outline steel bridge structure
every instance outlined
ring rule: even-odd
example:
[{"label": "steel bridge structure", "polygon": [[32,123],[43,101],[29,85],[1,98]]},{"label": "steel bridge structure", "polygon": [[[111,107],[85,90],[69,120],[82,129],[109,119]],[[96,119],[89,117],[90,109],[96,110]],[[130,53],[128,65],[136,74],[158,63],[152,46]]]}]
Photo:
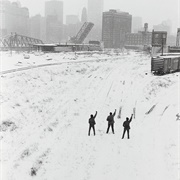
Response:
[{"label": "steel bridge structure", "polygon": [[0,49],[3,50],[12,50],[25,49],[29,49],[33,48],[33,45],[38,44],[43,44],[43,41],[41,40],[30,37],[25,36],[14,33],[10,33],[12,34],[2,37],[0,37]]},{"label": "steel bridge structure", "polygon": [[71,43],[79,44],[83,43],[84,40],[87,36],[93,27],[95,25],[91,22],[85,22],[82,26],[81,28],[75,37],[72,37],[70,40]]}]

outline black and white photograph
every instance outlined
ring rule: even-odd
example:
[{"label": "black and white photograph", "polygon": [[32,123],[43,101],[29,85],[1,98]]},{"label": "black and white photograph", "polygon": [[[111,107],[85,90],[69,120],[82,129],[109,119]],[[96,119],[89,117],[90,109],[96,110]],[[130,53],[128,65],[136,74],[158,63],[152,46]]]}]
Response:
[{"label": "black and white photograph", "polygon": [[0,0],[0,180],[180,180],[180,0],[32,0]]}]

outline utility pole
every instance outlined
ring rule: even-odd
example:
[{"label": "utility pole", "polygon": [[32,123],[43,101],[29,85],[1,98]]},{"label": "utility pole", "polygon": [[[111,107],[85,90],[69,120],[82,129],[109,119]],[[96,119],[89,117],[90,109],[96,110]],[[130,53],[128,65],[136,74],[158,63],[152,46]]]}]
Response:
[{"label": "utility pole", "polygon": [[176,43],[176,47],[177,45],[179,48],[180,44],[180,28],[178,28],[177,31]]},{"label": "utility pole", "polygon": [[163,39],[163,32],[162,35],[162,57],[163,55],[163,45],[164,47],[163,41],[164,37]]}]

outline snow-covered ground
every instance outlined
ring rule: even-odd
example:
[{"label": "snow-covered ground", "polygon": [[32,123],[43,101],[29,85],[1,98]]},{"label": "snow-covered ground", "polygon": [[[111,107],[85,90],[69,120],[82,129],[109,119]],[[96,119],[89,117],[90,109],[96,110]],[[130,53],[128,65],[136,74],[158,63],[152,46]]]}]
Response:
[{"label": "snow-covered ground", "polygon": [[[1,54],[1,120],[0,125],[1,161],[1,170],[0,174],[2,180],[29,180],[33,179],[42,180],[180,180],[180,158],[179,154],[180,150],[180,130],[179,126],[180,104],[179,98],[180,86],[179,80],[180,73],[169,74],[164,76],[153,76],[150,71],[150,56],[140,52],[110,52],[100,52],[75,54],[75,53],[42,54],[30,54],[30,59],[25,59],[22,53],[14,53],[5,52]],[[135,117],[131,122],[130,139],[121,139],[123,131],[122,124],[126,117],[131,115],[131,113],[135,113]],[[110,133],[106,135],[107,123],[106,119],[110,112],[114,112],[114,109],[118,109],[115,118],[115,134]],[[88,136],[88,120],[91,114],[95,114],[96,109],[98,112],[96,119],[96,137],[91,131],[91,136]]]}]

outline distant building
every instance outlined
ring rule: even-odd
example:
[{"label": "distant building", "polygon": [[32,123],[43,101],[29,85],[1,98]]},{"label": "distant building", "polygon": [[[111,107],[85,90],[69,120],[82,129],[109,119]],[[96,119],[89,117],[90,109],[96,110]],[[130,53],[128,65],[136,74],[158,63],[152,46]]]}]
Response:
[{"label": "distant building", "polygon": [[71,37],[76,36],[76,35],[80,29],[81,27],[81,23],[76,23],[78,24],[74,24],[64,25],[63,41],[64,42],[68,42],[69,41]]},{"label": "distant building", "polygon": [[101,40],[102,34],[101,36],[102,30],[102,20],[103,6],[104,0],[88,0],[88,22],[90,22],[94,23],[94,27],[93,28],[88,36],[89,39],[92,40]]},{"label": "distant building", "polygon": [[135,48],[147,46],[151,46],[152,40],[152,32],[148,32],[148,25],[146,22],[144,25],[144,31],[140,31],[137,33],[127,33],[126,36],[126,40],[125,47],[128,48]]},{"label": "distant building", "polygon": [[45,4],[45,17],[50,16],[57,16],[57,19],[60,24],[63,24],[63,2],[58,0],[52,0],[50,1],[46,1]]},{"label": "distant building", "polygon": [[133,33],[137,33],[137,32],[142,30],[142,18],[140,17],[132,17],[132,31]]},{"label": "distant building", "polygon": [[171,21],[163,21],[161,24],[155,25],[153,27],[154,30],[157,31],[167,31],[168,35],[171,35]]},{"label": "distant building", "polygon": [[78,16],[76,15],[67,15],[66,18],[66,25],[64,25],[63,40],[63,42],[68,42],[72,36],[75,36],[79,30],[82,24],[79,20]]},{"label": "distant building", "polygon": [[30,18],[30,36],[34,38],[40,39],[41,33],[41,15],[37,15]]},{"label": "distant building", "polygon": [[82,11],[81,20],[82,23],[87,22],[87,11],[85,7],[84,7]]},{"label": "distant building", "polygon": [[36,15],[30,18],[30,37],[34,38],[39,39],[45,42],[46,40],[46,19],[40,15]]},{"label": "distant building", "polygon": [[126,12],[122,12],[117,10],[110,10],[107,12],[103,12],[103,16],[102,31],[102,40],[104,43],[104,47],[107,48],[120,48],[124,46],[125,44],[125,37],[127,33],[131,33],[131,29],[132,15]]},{"label": "distant building", "polygon": [[50,1],[46,1],[45,4],[45,8],[46,26],[46,41],[50,43],[53,42],[60,42],[62,40],[63,32],[63,2],[61,1],[56,0],[52,0]]},{"label": "distant building", "polygon": [[12,32],[16,32],[17,34],[29,36],[29,12],[28,8],[20,6],[20,3],[15,2],[11,3],[11,2],[7,0],[3,0],[1,1],[0,2],[0,20],[1,24],[0,29],[0,34],[2,35],[6,35],[11,33]]},{"label": "distant building", "polygon": [[49,16],[51,15],[47,16],[46,21],[46,42],[49,43],[57,43],[61,42],[62,38],[62,31],[63,27],[61,23],[58,22],[57,17],[58,16]]},{"label": "distant building", "polygon": [[79,19],[77,15],[67,15],[66,18],[66,24],[68,25],[72,24],[76,24],[79,23]]},{"label": "distant building", "polygon": [[167,45],[170,46],[176,46],[176,36],[174,35],[168,35],[167,38]]}]

